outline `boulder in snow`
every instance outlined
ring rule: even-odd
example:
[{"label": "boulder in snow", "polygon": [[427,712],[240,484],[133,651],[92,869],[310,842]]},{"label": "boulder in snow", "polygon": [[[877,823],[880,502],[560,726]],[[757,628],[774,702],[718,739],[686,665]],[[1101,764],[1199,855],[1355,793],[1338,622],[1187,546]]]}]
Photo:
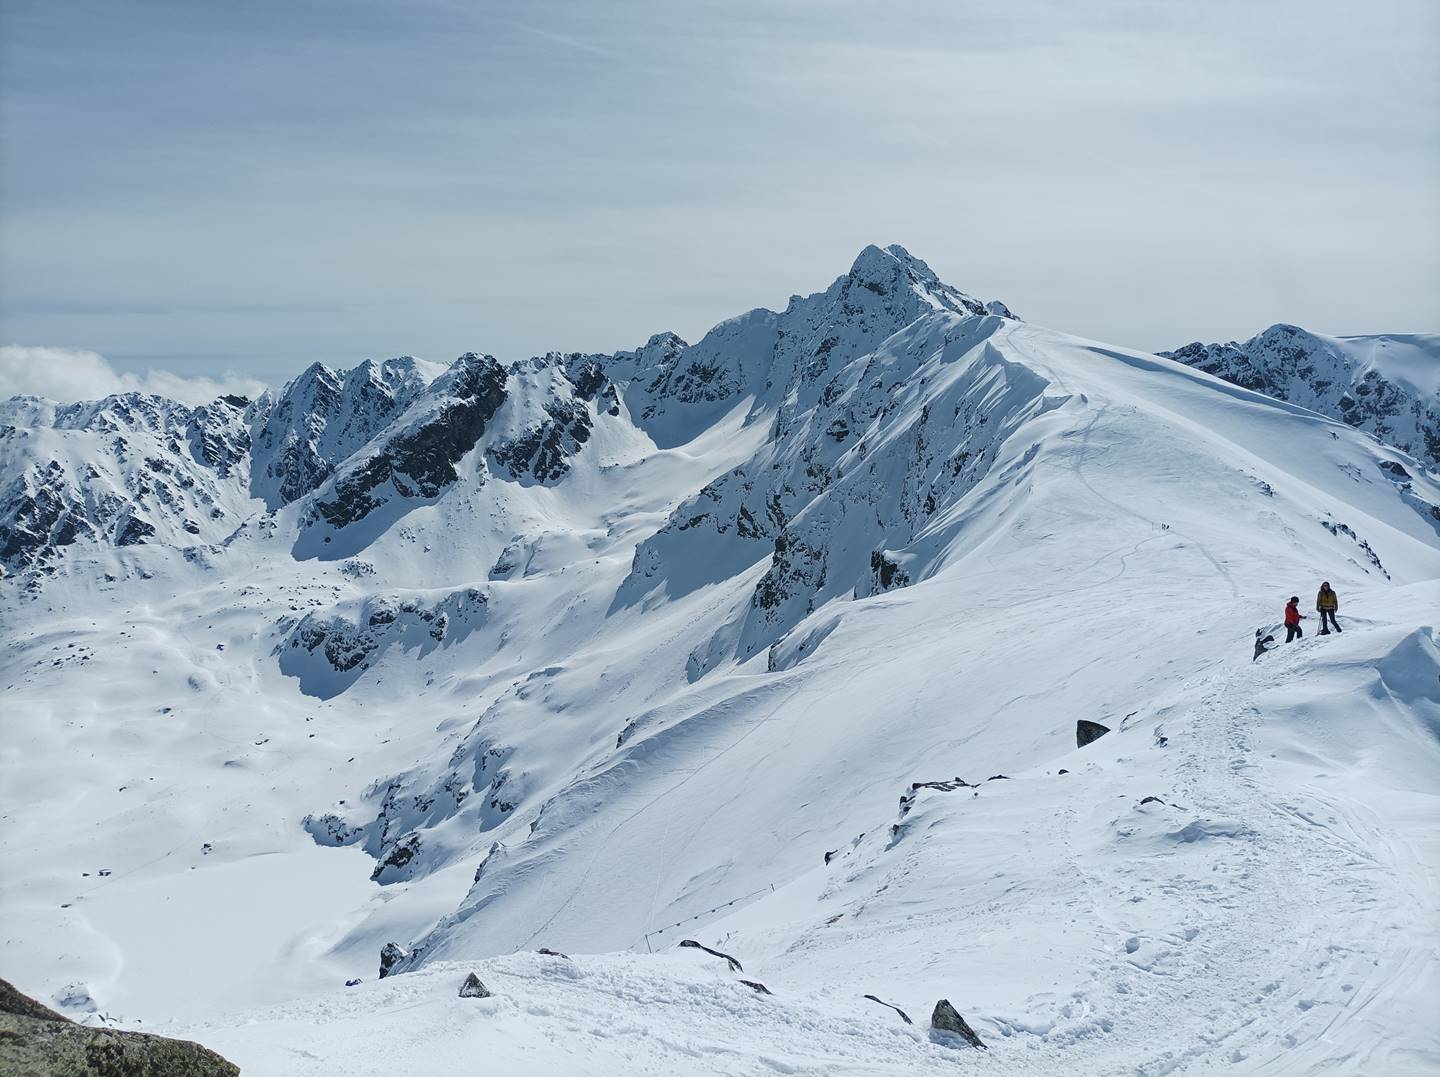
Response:
[{"label": "boulder in snow", "polygon": [[1077,721],[1076,730],[1077,747],[1084,747],[1111,731],[1109,727],[1099,723],[1082,719]]},{"label": "boulder in snow", "polygon": [[392,974],[395,970],[397,965],[409,956],[409,952],[393,941],[385,944],[381,951],[379,970],[379,977],[384,978]]},{"label": "boulder in snow", "polygon": [[474,972],[470,972],[460,988],[458,998],[482,998],[491,997],[491,993],[480,980]]},{"label": "boulder in snow", "polygon": [[988,1049],[969,1025],[948,1000],[942,999],[937,1002],[932,1014],[931,1023],[932,1030],[959,1036],[968,1046],[984,1049]]}]

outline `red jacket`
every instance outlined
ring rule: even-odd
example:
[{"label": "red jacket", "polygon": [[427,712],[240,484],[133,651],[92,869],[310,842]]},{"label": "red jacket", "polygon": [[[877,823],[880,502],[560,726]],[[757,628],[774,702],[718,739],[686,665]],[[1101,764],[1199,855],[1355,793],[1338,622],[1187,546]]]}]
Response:
[{"label": "red jacket", "polygon": [[1292,603],[1288,603],[1285,609],[1284,618],[1284,623],[1288,626],[1298,625],[1301,619],[1301,616],[1296,605]]}]

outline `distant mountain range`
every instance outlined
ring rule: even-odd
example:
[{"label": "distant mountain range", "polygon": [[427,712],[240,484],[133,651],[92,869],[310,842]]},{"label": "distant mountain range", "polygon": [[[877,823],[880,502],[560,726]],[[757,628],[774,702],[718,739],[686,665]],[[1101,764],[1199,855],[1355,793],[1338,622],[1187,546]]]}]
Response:
[{"label": "distant mountain range", "polygon": [[1327,337],[1290,325],[1277,324],[1241,343],[1192,343],[1162,354],[1241,386],[1332,416],[1418,458],[1431,467],[1440,467],[1440,335],[1427,334]]}]

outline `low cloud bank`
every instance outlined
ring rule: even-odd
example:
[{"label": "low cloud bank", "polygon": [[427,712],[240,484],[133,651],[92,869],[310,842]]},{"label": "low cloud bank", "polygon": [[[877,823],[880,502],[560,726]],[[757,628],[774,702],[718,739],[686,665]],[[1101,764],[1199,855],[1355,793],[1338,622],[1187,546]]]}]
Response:
[{"label": "low cloud bank", "polygon": [[185,376],[168,371],[151,369],[142,374],[117,372],[103,356],[93,351],[63,348],[7,345],[0,347],[0,399],[20,394],[40,396],[60,402],[95,399],[115,393],[138,391],[158,394],[190,404],[205,403],[223,394],[232,393],[252,397],[265,390],[266,384],[255,379],[231,374],[217,376]]}]

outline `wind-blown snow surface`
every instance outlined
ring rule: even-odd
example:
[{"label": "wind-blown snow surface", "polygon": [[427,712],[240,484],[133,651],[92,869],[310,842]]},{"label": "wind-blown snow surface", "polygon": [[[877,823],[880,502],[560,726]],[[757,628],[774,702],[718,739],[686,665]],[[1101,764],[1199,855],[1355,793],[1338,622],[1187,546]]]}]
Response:
[{"label": "wind-blown snow surface", "polygon": [[[957,1064],[1023,1073],[1430,1072],[1439,1068],[1436,808],[1440,805],[1440,489],[1414,460],[1336,422],[1167,361],[1023,324],[943,285],[905,251],[869,249],[827,292],[728,322],[694,347],[665,334],[621,356],[554,356],[504,368],[473,355],[424,387],[312,491],[206,548],[76,546],[37,589],[4,583],[6,735],[0,754],[2,966],[22,989],[201,1041],[261,1074],[425,1072],[477,1051],[500,1073],[952,1072]],[[1253,632],[1324,578],[1340,592],[1343,633],[1281,647],[1251,663]],[[939,997],[949,998],[992,1048],[987,1055],[932,1041],[923,1030]],[[399,975],[374,984],[379,947],[393,939],[412,951]],[[675,943],[687,936],[738,956],[745,972]],[[1076,750],[1078,718],[1103,721],[1115,732]],[[454,997],[472,968],[496,998]]]}]

